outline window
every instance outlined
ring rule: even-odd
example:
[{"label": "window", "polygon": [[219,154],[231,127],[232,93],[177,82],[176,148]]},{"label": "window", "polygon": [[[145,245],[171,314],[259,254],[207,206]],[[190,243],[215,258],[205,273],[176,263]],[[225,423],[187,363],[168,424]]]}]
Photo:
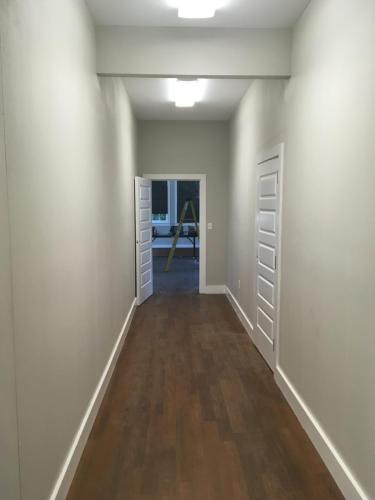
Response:
[{"label": "window", "polygon": [[[177,221],[179,221],[180,217],[186,201],[191,200],[193,203],[196,212],[197,222],[199,222],[199,210],[200,206],[199,199],[199,181],[177,181]],[[185,223],[193,223],[194,221],[192,210],[190,204],[185,217]]]},{"label": "window", "polygon": [[[174,180],[170,181],[152,181],[152,220],[153,224],[178,225],[182,211],[187,200],[191,200],[194,206],[198,224],[199,222],[199,181],[178,181]],[[190,224],[194,223],[193,213],[189,205],[185,218],[184,223]]]},{"label": "window", "polygon": [[169,181],[152,181],[152,219],[153,223],[168,223],[170,219],[169,214]]},{"label": "window", "polygon": [[168,214],[153,214],[153,222],[168,222]]}]

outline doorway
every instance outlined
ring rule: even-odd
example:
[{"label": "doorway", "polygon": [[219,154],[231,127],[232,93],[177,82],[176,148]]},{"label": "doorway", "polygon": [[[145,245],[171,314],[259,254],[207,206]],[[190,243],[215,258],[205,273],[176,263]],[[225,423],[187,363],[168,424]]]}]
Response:
[{"label": "doorway", "polygon": [[143,262],[141,253],[137,261],[137,286],[138,292],[142,292],[142,272],[147,260],[148,284],[151,288],[139,304],[152,294],[170,294],[203,293],[206,287],[206,174],[144,174],[143,178],[138,179],[138,183],[142,183],[141,179],[147,184],[149,195],[140,203],[147,203],[146,210],[139,214],[139,221],[147,213],[147,232],[147,238],[142,238],[140,229],[137,239],[143,245],[147,243],[147,252],[148,258]]},{"label": "doorway", "polygon": [[158,294],[199,293],[199,252],[200,248],[199,229],[200,211],[199,180],[152,180],[152,233],[153,271],[154,293]]},{"label": "doorway", "polygon": [[[168,215],[153,214],[153,259],[154,293],[202,293],[206,286],[206,174],[145,174],[144,177],[152,181],[152,185],[156,186],[155,182],[164,182],[164,188],[159,184],[158,188],[163,190],[162,194],[164,199],[163,211],[166,211],[165,200],[168,199]],[[190,208],[187,212],[183,225],[182,235],[178,239],[175,253],[170,262],[169,271],[165,271],[168,258],[173,244],[175,233],[178,227],[186,199],[192,199],[198,220],[199,235],[194,234],[195,225]],[[157,204],[153,210],[157,213]],[[161,221],[157,218],[165,218]]]},{"label": "doorway", "polygon": [[144,177],[151,180],[152,192],[152,243],[153,285],[155,294],[202,293],[206,285],[206,174],[145,174]]}]

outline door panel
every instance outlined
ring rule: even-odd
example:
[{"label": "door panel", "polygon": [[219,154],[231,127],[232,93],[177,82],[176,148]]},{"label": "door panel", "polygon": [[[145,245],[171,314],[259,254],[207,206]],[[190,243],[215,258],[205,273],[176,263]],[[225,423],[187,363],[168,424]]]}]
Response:
[{"label": "door panel", "polygon": [[275,197],[272,198],[268,197],[261,197],[263,198],[258,198],[259,207],[258,205],[259,210],[268,210],[273,211],[277,210],[277,201]]},{"label": "door panel", "polygon": [[260,244],[258,248],[258,255],[259,263],[263,264],[263,265],[269,267],[267,268],[275,269],[275,248],[274,248]]},{"label": "door panel", "polygon": [[150,192],[148,187],[140,186],[140,200],[144,201],[148,201],[149,200]]},{"label": "door panel", "polygon": [[258,236],[259,238],[258,245],[261,244],[265,245],[272,248],[275,246],[275,235],[269,232],[265,232],[261,230],[259,230]]},{"label": "door panel", "polygon": [[258,294],[271,305],[274,305],[274,285],[263,278],[262,276],[258,275]]},{"label": "door panel", "polygon": [[257,265],[257,273],[266,278],[268,281],[273,282],[274,282],[275,278],[275,271],[274,269],[270,269],[269,267],[262,264],[263,263],[258,262]]},{"label": "door panel", "polygon": [[151,279],[151,272],[150,270],[146,270],[146,271],[142,273],[141,278],[141,286],[144,287],[149,283],[150,283]]},{"label": "door panel", "polygon": [[276,229],[276,214],[272,212],[268,212],[260,211],[259,220],[259,230],[264,232],[268,232],[275,233]]},{"label": "door panel", "polygon": [[[276,195],[277,187],[277,172],[274,172],[269,175],[265,175],[260,178],[260,191],[259,193],[261,197],[271,196],[275,196]],[[272,163],[270,162],[267,164],[269,165]]]},{"label": "door panel", "polygon": [[141,255],[141,266],[144,266],[150,262],[152,258],[152,251],[150,250],[145,250]]},{"label": "door panel", "polygon": [[[140,233],[140,242],[143,246],[143,244],[147,244],[150,242],[152,233],[150,228],[145,230],[142,230]],[[148,248],[143,248],[143,251],[146,251],[147,249]]]},{"label": "door panel", "polygon": [[140,209],[140,222],[147,222],[151,217],[151,210],[147,208],[142,208],[144,209]]},{"label": "door panel", "polygon": [[263,311],[270,317],[274,317],[274,306],[268,301],[260,294],[257,294],[257,300],[258,308],[259,308]]},{"label": "door panel", "polygon": [[273,319],[268,316],[263,310],[258,307],[257,323],[262,330],[264,334],[265,334],[272,340],[274,336],[273,333],[274,323]]},{"label": "door panel", "polygon": [[257,263],[256,268],[257,274],[256,281],[257,315],[254,336],[256,346],[272,369],[275,367],[275,338],[278,326],[278,278],[279,272],[278,268],[280,215],[280,189],[282,146],[279,147],[265,154],[259,159],[257,169],[257,202],[256,233]]},{"label": "door panel", "polygon": [[153,272],[152,249],[152,188],[151,180],[139,177],[135,177],[135,194],[136,216],[136,266],[137,288],[137,300],[138,306],[153,294]]}]

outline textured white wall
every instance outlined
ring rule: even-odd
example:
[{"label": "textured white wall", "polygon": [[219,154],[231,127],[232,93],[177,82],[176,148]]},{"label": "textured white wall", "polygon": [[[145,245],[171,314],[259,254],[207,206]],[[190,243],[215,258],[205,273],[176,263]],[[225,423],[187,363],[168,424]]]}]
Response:
[{"label": "textured white wall", "polygon": [[[0,52],[0,410],[0,499],[5,500],[17,500],[19,496],[19,479],[16,400],[14,345],[12,311],[10,248],[7,189],[6,161],[4,127],[2,72],[2,56]],[[0,9],[0,20],[5,12]]]},{"label": "textured white wall", "polygon": [[288,90],[288,123],[285,177],[281,309],[281,366],[371,498],[375,498],[375,396],[375,342],[373,312],[375,308],[374,282],[375,228],[375,175],[374,160],[375,124],[375,2],[371,0],[313,0],[295,29],[292,78]]},{"label": "textured white wall", "polygon": [[99,83],[96,76],[94,32],[84,1],[21,0],[8,2],[3,27],[6,138],[12,254],[20,452],[21,487],[23,500],[39,500],[47,497],[52,488],[134,298],[134,246],[128,243],[134,241],[133,187],[135,169],[135,128],[129,101],[120,81],[109,80]]},{"label": "textured white wall", "polygon": [[[230,128],[230,163],[228,183],[228,227],[229,231],[228,246],[228,272],[227,283],[231,291],[239,301],[252,323],[255,324],[256,314],[255,282],[256,276],[255,257],[256,161],[257,154],[267,147],[271,147],[283,140],[283,134],[285,127],[285,102],[284,95],[286,82],[278,80],[255,80],[242,100],[231,121]],[[240,289],[238,283],[239,279],[241,283]]]},{"label": "textured white wall", "polygon": [[[274,82],[255,82],[250,88],[231,123],[231,155],[229,185],[229,219],[228,284],[251,320],[255,323],[255,257],[254,253],[255,199],[255,155],[264,148],[285,140],[286,148],[282,250],[280,361],[281,367],[370,499],[375,497],[374,465],[375,461],[375,371],[374,367],[375,347],[373,312],[375,305],[374,283],[375,225],[375,199],[373,194],[375,183],[374,152],[375,134],[375,3],[371,0],[313,0],[295,28],[293,45],[292,78],[287,84]],[[237,220],[241,231],[233,223]]]},{"label": "textured white wall", "polygon": [[138,125],[138,166],[140,175],[148,173],[189,173],[207,174],[207,222],[212,222],[214,226],[213,231],[207,231],[207,285],[224,285],[226,280],[227,188],[227,177],[229,157],[229,130],[227,122],[179,121],[174,122],[162,121],[140,121]]},{"label": "textured white wall", "polygon": [[280,77],[290,76],[291,30],[283,29],[267,30],[255,29],[173,28],[98,27],[96,31],[97,49],[97,68],[99,73],[129,75],[133,74],[173,76],[178,75],[242,76],[255,77],[265,76]]}]

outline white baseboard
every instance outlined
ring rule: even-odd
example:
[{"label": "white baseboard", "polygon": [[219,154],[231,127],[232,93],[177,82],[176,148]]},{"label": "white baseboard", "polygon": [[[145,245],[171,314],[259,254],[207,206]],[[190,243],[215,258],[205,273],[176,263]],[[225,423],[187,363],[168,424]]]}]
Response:
[{"label": "white baseboard", "polygon": [[[275,371],[275,380],[301,424],[311,440],[333,477],[346,499],[351,500],[370,500],[370,498],[361,486],[317,420],[291,383],[279,365]],[[251,322],[230,289],[226,286],[226,295],[233,308],[248,334],[253,340],[253,334],[254,330]]]},{"label": "white baseboard", "polygon": [[207,285],[200,290],[200,293],[203,294],[225,294],[225,285]]},{"label": "white baseboard", "polygon": [[232,306],[238,317],[251,339],[254,340],[254,330],[252,322],[250,320],[231,291],[228,287],[225,287],[225,292],[228,298],[228,299]]},{"label": "white baseboard", "polygon": [[370,497],[366,494],[357,480],[313,414],[296,390],[280,366],[277,366],[275,373],[275,379],[278,385],[297,417],[306,432],[341,490],[345,498],[349,500],[370,500]]},{"label": "white baseboard", "polygon": [[99,409],[114,370],[115,366],[131,324],[136,307],[136,298],[132,304],[124,323],[104,370],[75,436],[51,494],[49,500],[64,500],[67,495],[76,470]]}]

